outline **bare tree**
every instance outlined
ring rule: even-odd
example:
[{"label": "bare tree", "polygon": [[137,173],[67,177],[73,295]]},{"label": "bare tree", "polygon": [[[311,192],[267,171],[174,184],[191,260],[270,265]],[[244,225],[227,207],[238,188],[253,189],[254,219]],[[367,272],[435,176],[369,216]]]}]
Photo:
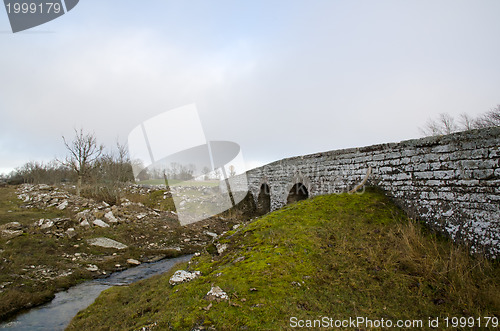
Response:
[{"label": "bare tree", "polygon": [[478,118],[476,122],[476,127],[479,128],[489,127],[500,126],[500,105],[497,105],[497,106]]},{"label": "bare tree", "polygon": [[119,172],[119,176],[118,180],[123,182],[128,181],[132,181],[134,180],[130,157],[129,154],[128,148],[126,144],[121,144],[117,142],[118,157],[116,161],[114,162],[118,163],[120,171]]},{"label": "bare tree", "polygon": [[54,184],[59,183],[67,179],[71,176],[71,172],[66,168],[68,167],[61,166],[61,164],[54,160],[47,163],[32,161],[27,162],[21,167],[16,169],[16,175],[22,177],[24,182],[29,183],[33,183],[38,184],[42,183],[49,184]]},{"label": "bare tree", "polygon": [[87,177],[90,173],[94,164],[99,158],[103,152],[104,146],[102,145],[98,145],[94,134],[84,133],[82,128],[78,132],[75,128],[75,136],[72,142],[67,142],[64,136],[62,137],[65,145],[70,154],[62,163],[76,173],[77,177],[77,195],[80,196],[82,183],[83,179]]},{"label": "bare tree", "polygon": [[466,130],[471,130],[477,128],[477,120],[473,118],[469,115],[465,113],[461,113],[463,114],[460,114],[459,121],[461,129]]},{"label": "bare tree", "polygon": [[133,181],[133,176],[132,167],[126,146],[117,142],[117,151],[112,150],[102,153],[99,158],[95,161],[94,165],[93,178],[103,184],[116,184],[129,181]]},{"label": "bare tree", "polygon": [[500,105],[497,105],[496,107],[476,118],[474,118],[465,113],[462,113],[459,118],[458,124],[457,125],[453,117],[448,114],[442,113],[437,120],[429,119],[423,128],[419,128],[423,136],[428,136],[445,135],[460,131],[466,131],[476,129],[500,126]]},{"label": "bare tree", "polygon": [[500,126],[500,104],[494,108],[490,110],[487,114],[488,118],[489,116],[490,121],[493,126]]},{"label": "bare tree", "polygon": [[220,180],[222,176],[222,172],[221,172],[220,168],[217,168],[214,173],[214,176],[216,180]]},{"label": "bare tree", "polygon": [[446,113],[441,113],[438,119],[436,120],[429,119],[424,127],[419,129],[423,134],[427,136],[445,135],[450,134],[459,130],[459,128],[455,122],[453,117]]},{"label": "bare tree", "polygon": [[209,173],[211,172],[210,169],[210,167],[209,169],[206,165],[204,168],[203,166],[202,172],[204,176],[204,180],[209,180]]}]

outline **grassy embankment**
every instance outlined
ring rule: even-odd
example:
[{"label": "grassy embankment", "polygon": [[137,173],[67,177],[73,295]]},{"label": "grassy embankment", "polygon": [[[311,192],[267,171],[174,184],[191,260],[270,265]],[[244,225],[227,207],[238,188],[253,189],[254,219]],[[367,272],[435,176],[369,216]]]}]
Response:
[{"label": "grassy embankment", "polygon": [[[370,191],[362,195],[329,195],[299,202],[267,215],[225,235],[218,242],[230,246],[221,256],[217,254],[215,247],[210,246],[189,264],[180,265],[167,274],[124,287],[116,287],[103,292],[93,305],[78,314],[71,323],[69,330],[134,330],[147,325],[155,329],[190,330],[196,326],[221,330],[266,330],[291,329],[290,318],[304,319],[317,319],[324,316],[341,320],[360,316],[373,319],[411,320],[422,319],[425,327],[429,317],[466,316],[480,317],[500,314],[500,270],[497,264],[478,258],[471,258],[464,249],[426,231],[418,224],[410,220],[381,193]],[[198,270],[203,274],[199,279],[173,287],[168,282],[169,278],[177,269]],[[210,302],[204,298],[212,285],[221,287],[230,297],[230,301]]]},{"label": "grassy embankment", "polygon": [[[174,245],[179,241],[179,235],[183,230],[175,219],[158,222],[136,222],[124,223],[108,228],[91,227],[86,229],[78,226],[78,222],[73,216],[79,211],[59,210],[54,207],[45,209],[23,208],[23,203],[17,198],[14,186],[0,187],[0,225],[12,222],[22,223],[24,233],[18,237],[10,239],[0,237],[0,320],[24,308],[37,305],[51,299],[57,291],[66,288],[84,280],[99,276],[103,271],[107,273],[127,267],[127,259],[132,258],[143,261],[157,257],[176,256],[181,253],[156,247]],[[77,237],[55,236],[33,227],[33,223],[42,218],[46,219],[63,218],[72,218],[71,224],[78,230]],[[157,191],[147,195],[127,195],[133,201],[141,202],[150,207],[168,211],[173,205],[171,199],[163,200],[163,191]],[[129,245],[128,249],[118,250],[91,246],[86,243],[86,238],[107,237]],[[98,265],[100,272],[94,273],[87,270],[89,264]],[[168,231],[163,229],[163,225],[169,225]],[[149,243],[159,244],[149,247]]]}]

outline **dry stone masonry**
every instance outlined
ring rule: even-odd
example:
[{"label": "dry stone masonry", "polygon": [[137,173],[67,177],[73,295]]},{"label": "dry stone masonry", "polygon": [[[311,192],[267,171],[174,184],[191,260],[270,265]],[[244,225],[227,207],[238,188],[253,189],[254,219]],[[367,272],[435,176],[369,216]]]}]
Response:
[{"label": "dry stone masonry", "polygon": [[371,166],[371,173],[367,184],[380,187],[398,203],[405,211],[455,240],[468,243],[472,252],[484,252],[493,259],[500,257],[500,128],[497,127],[413,140],[319,153],[285,159],[248,171],[247,176],[250,190],[256,200],[257,206],[264,211],[275,210],[284,206],[288,202],[318,195],[347,192],[362,181]]}]

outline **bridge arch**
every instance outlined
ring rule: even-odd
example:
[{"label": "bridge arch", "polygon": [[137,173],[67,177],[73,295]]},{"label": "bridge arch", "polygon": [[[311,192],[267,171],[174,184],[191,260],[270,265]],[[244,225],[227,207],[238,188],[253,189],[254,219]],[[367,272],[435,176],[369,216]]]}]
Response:
[{"label": "bridge arch", "polygon": [[294,203],[295,202],[309,198],[311,193],[311,183],[308,177],[303,176],[301,172],[299,172],[294,174],[290,183],[287,187],[286,194],[286,204]]},{"label": "bridge arch", "polygon": [[302,183],[299,182],[294,185],[293,185],[288,194],[286,204],[290,204],[299,201],[307,199],[309,196],[309,191],[306,186]]},{"label": "bridge arch", "polygon": [[263,182],[260,186],[259,195],[258,193],[257,201],[256,205],[258,214],[261,215],[268,213],[271,211],[271,196],[270,187],[267,182]]}]

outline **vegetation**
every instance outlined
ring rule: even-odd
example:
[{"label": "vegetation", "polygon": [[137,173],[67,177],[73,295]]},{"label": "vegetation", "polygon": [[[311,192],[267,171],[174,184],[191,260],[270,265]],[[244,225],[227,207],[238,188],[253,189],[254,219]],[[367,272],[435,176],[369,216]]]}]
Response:
[{"label": "vegetation", "polygon": [[[147,261],[165,257],[172,257],[193,252],[198,246],[183,243],[183,250],[179,251],[171,247],[178,246],[183,238],[192,236],[200,231],[181,227],[175,217],[166,217],[142,222],[124,222],[108,228],[92,227],[77,227],[78,218],[73,215],[82,210],[66,209],[62,211],[53,206],[45,209],[26,208],[21,200],[17,198],[14,186],[0,187],[0,226],[13,222],[19,222],[23,229],[22,235],[10,239],[0,234],[0,321],[24,308],[32,307],[50,300],[56,292],[74,285],[81,281],[126,268],[130,258],[142,261]],[[34,226],[33,223],[41,219],[54,219],[57,218],[66,220],[79,229],[76,237],[60,236]],[[134,194],[128,193],[124,196],[135,202],[142,202],[148,207],[166,211],[173,209],[172,198],[164,198],[163,191],[154,191],[148,194]],[[107,237],[128,245],[128,249],[118,250],[87,245],[87,238]],[[98,266],[99,272],[91,272],[87,269],[90,264]],[[134,206],[129,206],[132,213]]]},{"label": "vegetation", "polygon": [[500,105],[497,105],[496,107],[485,113],[475,118],[470,117],[468,114],[464,113],[460,115],[458,121],[450,115],[442,112],[436,120],[430,119],[427,122],[424,127],[420,128],[421,133],[425,136],[447,135],[456,132],[491,127],[500,126]]},{"label": "vegetation", "polygon": [[103,145],[99,145],[94,134],[75,130],[75,136],[70,143],[63,137],[64,143],[70,154],[63,161],[54,160],[47,163],[30,161],[9,175],[0,177],[0,183],[6,183],[16,185],[24,183],[58,185],[65,183],[76,183],[74,193],[78,196],[82,196],[115,205],[123,197],[123,189],[126,184],[134,181],[132,167],[126,146],[117,143],[116,150],[106,151]]},{"label": "vegetation", "polygon": [[102,145],[98,145],[96,141],[95,135],[89,133],[85,134],[82,128],[79,132],[75,129],[75,136],[72,142],[68,143],[64,137],[63,138],[65,146],[70,153],[63,163],[66,166],[76,174],[77,180],[76,192],[79,197],[83,179],[88,177],[103,152],[104,146]]},{"label": "vegetation", "polygon": [[[222,330],[268,330],[291,329],[290,318],[315,320],[325,316],[335,319],[346,319],[358,316],[374,319],[422,319],[426,324],[428,317],[478,316],[500,316],[500,271],[497,264],[478,257],[470,257],[466,250],[428,232],[417,223],[409,219],[380,192],[370,190],[361,195],[349,194],[322,196],[296,203],[258,219],[219,238],[218,244],[226,244],[228,249],[218,256],[215,245],[208,246],[201,255],[163,275],[123,287],[112,288],[102,293],[95,303],[75,317],[68,330],[94,330],[96,326],[108,330],[135,330],[145,326],[155,329],[192,330],[195,326]],[[177,269],[200,270],[202,276],[190,282],[172,287],[167,280]],[[207,301],[206,295],[212,286],[220,286],[229,296],[229,301]]]},{"label": "vegetation", "polygon": [[[61,270],[65,270],[67,266],[60,266],[64,262],[54,258],[53,251],[63,249],[69,246],[66,242],[57,243],[52,239],[43,239],[38,235],[24,234],[14,240],[7,240],[0,238],[0,318],[22,307],[29,307],[50,299],[57,288],[64,288],[77,281],[83,275],[75,274],[71,277],[63,277],[41,284],[34,284],[29,274],[31,265],[47,265],[50,269],[57,264]],[[0,225],[10,222],[18,222],[25,225],[41,218],[65,217],[65,212],[54,210],[45,211],[21,208],[21,202],[15,198],[14,188],[0,188]],[[3,290],[7,287],[13,290]]]}]

